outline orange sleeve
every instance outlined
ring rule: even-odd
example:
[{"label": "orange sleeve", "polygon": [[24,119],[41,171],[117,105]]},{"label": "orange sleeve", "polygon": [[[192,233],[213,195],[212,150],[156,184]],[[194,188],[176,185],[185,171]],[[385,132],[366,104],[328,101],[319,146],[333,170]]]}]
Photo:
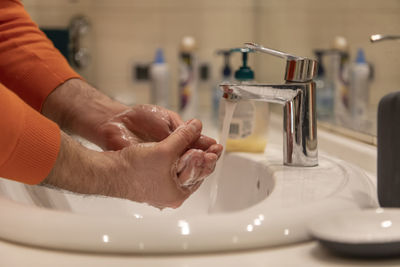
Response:
[{"label": "orange sleeve", "polygon": [[4,84],[7,88],[13,91],[22,99],[36,110],[40,111],[47,96],[59,85],[71,78],[81,78],[69,65],[65,59],[41,31],[28,15],[20,1],[16,0],[0,0],[0,82]]},{"label": "orange sleeve", "polygon": [[36,184],[41,182],[50,172],[57,158],[60,146],[60,130],[57,124],[48,119],[22,101],[18,96],[0,84],[0,177],[6,178],[29,184]]}]

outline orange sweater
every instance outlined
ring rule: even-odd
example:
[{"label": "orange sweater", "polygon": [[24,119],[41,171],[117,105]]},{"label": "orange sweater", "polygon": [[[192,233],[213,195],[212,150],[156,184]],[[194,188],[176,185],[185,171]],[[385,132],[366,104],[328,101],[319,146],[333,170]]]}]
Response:
[{"label": "orange sweater", "polygon": [[29,17],[19,0],[0,0],[0,83],[0,132],[0,176],[29,184],[36,184],[40,182],[48,175],[56,160],[60,145],[60,130],[56,124],[43,116],[39,113],[46,98],[56,87],[71,78],[80,77],[70,67],[64,58]]}]

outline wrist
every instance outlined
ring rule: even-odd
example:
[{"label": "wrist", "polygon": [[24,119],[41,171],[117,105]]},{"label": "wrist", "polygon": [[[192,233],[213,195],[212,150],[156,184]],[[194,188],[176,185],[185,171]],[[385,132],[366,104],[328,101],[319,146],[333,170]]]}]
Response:
[{"label": "wrist", "polygon": [[119,153],[113,152],[99,152],[88,149],[77,142],[66,134],[62,132],[61,137],[61,147],[56,162],[51,171],[42,184],[49,185],[77,193],[88,194],[95,194],[119,197],[117,194],[123,194],[123,191],[117,191],[127,187],[120,186],[121,181],[115,181],[110,178],[117,177],[114,171],[118,169],[117,165],[118,161],[116,155]]},{"label": "wrist", "polygon": [[59,124],[60,128],[64,130],[81,136],[91,141],[95,142],[99,141],[96,132],[96,128],[103,123],[106,118],[109,118],[127,109],[128,107],[118,102],[111,99],[84,81],[79,79],[70,79],[56,88],[47,98],[43,106],[42,114]]}]

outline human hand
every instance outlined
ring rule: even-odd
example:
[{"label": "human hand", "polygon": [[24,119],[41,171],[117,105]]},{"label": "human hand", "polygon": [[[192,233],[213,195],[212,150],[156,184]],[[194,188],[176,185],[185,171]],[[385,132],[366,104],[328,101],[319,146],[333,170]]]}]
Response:
[{"label": "human hand", "polygon": [[[79,79],[71,79],[58,87],[49,95],[43,105],[42,112],[45,116],[58,123],[62,129],[81,136],[107,150],[119,150],[128,145],[143,142],[157,142],[164,139],[183,123],[179,115],[172,111],[157,106],[149,105],[139,105],[132,108],[115,101],[111,99],[85,82]],[[193,144],[193,148],[205,150],[216,142],[211,138],[202,135],[197,142]]]},{"label": "human hand", "polygon": [[[49,95],[43,107],[42,113],[59,124],[63,129],[81,136],[107,150],[118,150],[128,146],[162,141],[178,128],[184,124],[178,114],[163,108],[151,105],[139,105],[131,108],[112,100],[83,81],[76,79],[71,79],[59,87]],[[218,158],[222,151],[222,146],[217,144],[214,139],[201,135],[185,152],[178,164],[180,174],[192,180],[205,176],[203,170],[198,167],[202,161],[207,165],[206,169],[215,169],[212,164],[204,158],[205,153],[214,153]]]},{"label": "human hand", "polygon": [[[195,150],[188,149],[200,138],[201,128],[201,121],[193,120],[178,128],[165,139],[157,143],[143,143],[131,145],[118,151],[99,152],[87,149],[82,146],[63,133],[60,152],[56,163],[51,172],[44,182],[45,183],[78,193],[91,194],[97,194],[128,199],[139,202],[144,202],[159,208],[169,207],[176,208],[199,187],[202,182],[202,177],[209,175],[214,169],[218,157],[215,152],[211,152],[217,145],[210,146],[209,151]],[[193,151],[194,156],[189,162],[196,165],[200,173],[197,178],[189,181],[190,175],[186,175],[181,171],[183,162],[181,159],[185,158],[185,151]],[[192,186],[182,186],[188,183]]]},{"label": "human hand", "polygon": [[121,150],[120,158],[128,162],[126,172],[134,175],[135,179],[135,184],[128,189],[132,193],[131,198],[140,202],[145,202],[149,204],[160,208],[165,207],[178,208],[183,202],[183,201],[201,185],[203,178],[211,174],[215,167],[218,157],[215,151],[219,145],[211,146],[206,152],[198,149],[188,149],[200,138],[201,124],[199,120],[193,120],[178,128],[166,138],[162,141],[158,143],[132,145]]},{"label": "human hand", "polygon": [[[158,106],[152,105],[138,105],[117,115],[99,126],[98,129],[99,134],[105,137],[105,141],[104,146],[106,149],[119,150],[129,146],[137,144],[162,141],[180,127],[185,126],[179,115],[174,112]],[[189,187],[194,185],[197,180],[205,177],[210,174],[209,170],[213,170],[215,166],[215,162],[210,159],[212,152],[218,159],[222,151],[222,146],[216,144],[215,140],[201,134],[198,139],[193,142],[184,154],[179,160],[177,166],[177,172],[179,173],[180,179],[185,181],[184,185]]]},{"label": "human hand", "polygon": [[[132,144],[147,142],[158,142],[164,139],[184,123],[178,114],[172,111],[159,106],[151,105],[136,105],[107,119],[103,119],[96,127],[96,134],[103,137],[102,141],[99,145],[106,150],[119,150]],[[216,143],[214,139],[201,135],[199,139],[193,144],[192,148],[206,150],[212,145]]]}]

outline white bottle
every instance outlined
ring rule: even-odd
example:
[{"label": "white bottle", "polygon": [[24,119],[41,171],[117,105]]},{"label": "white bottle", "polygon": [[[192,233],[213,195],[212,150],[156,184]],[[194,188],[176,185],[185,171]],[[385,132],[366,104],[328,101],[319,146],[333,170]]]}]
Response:
[{"label": "white bottle", "polygon": [[197,86],[197,62],[195,54],[196,46],[196,40],[192,37],[188,36],[183,38],[180,49],[179,66],[179,110],[181,117],[185,120],[191,119],[197,116],[198,103]]},{"label": "white bottle", "polygon": [[350,72],[350,101],[351,113],[353,122],[360,126],[364,125],[368,117],[369,86],[370,68],[369,64],[366,62],[364,53],[362,49],[359,49],[357,55],[356,61],[351,65]]},{"label": "white bottle", "polygon": [[165,61],[162,49],[158,49],[156,53],[155,61],[151,64],[150,68],[151,88],[151,103],[167,108],[169,108],[169,68]]}]

